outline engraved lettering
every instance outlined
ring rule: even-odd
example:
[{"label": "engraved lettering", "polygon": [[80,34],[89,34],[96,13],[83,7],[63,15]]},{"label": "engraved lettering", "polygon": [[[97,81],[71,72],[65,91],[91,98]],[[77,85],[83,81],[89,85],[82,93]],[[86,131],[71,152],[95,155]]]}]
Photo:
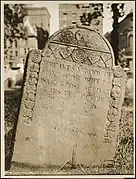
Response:
[{"label": "engraved lettering", "polygon": [[74,95],[72,91],[64,90],[64,96],[69,97],[74,97]]},{"label": "engraved lettering", "polygon": [[49,94],[52,95],[57,95],[61,93],[58,89],[54,88],[50,88],[50,90]]}]

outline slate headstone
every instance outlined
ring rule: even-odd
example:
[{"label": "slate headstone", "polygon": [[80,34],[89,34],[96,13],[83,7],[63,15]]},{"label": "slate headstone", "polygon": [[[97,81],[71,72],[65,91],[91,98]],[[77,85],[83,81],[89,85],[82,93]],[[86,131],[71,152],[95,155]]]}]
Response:
[{"label": "slate headstone", "polygon": [[113,160],[115,154],[117,142],[117,137],[119,129],[119,121],[121,114],[121,108],[123,103],[126,79],[125,74],[122,68],[114,65],[114,56],[111,47],[104,37],[103,37],[96,31],[80,26],[71,26],[60,30],[50,37],[43,52],[36,50],[31,51],[28,55],[28,60],[27,73],[24,88],[16,136],[14,151],[13,161],[20,163],[24,163],[36,165],[54,165],[59,166],[63,165],[66,161],[70,161],[75,164],[96,165],[100,165],[107,161]]}]

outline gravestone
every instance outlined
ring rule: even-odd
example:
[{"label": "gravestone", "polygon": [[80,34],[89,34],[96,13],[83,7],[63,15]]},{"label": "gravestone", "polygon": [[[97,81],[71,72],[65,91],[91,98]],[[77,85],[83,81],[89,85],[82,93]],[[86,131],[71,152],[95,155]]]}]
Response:
[{"label": "gravestone", "polygon": [[80,26],[71,26],[60,30],[50,37],[43,52],[36,50],[32,50],[28,55],[28,61],[26,77],[23,92],[15,143],[13,161],[18,163],[31,164],[38,166],[51,165],[60,166],[69,161],[75,164],[96,165],[102,165],[105,161],[114,159],[117,142],[117,137],[119,129],[119,120],[121,116],[121,108],[123,103],[126,79],[125,74],[121,67],[117,66],[114,66],[114,58],[112,50],[108,42],[96,31]]}]

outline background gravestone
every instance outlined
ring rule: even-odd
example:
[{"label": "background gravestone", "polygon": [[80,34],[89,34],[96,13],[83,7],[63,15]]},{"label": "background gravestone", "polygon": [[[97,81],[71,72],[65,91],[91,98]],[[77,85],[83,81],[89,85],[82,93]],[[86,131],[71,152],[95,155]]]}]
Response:
[{"label": "background gravestone", "polygon": [[115,67],[113,54],[109,44],[102,36],[93,30],[84,27],[76,26],[71,26],[57,32],[49,39],[43,52],[36,50],[31,51],[28,56],[27,74],[24,87],[19,119],[17,129],[13,160],[15,162],[37,165],[54,165],[61,166],[68,160],[76,164],[85,164],[89,165],[96,164],[102,164],[106,161],[114,158],[117,142],[116,143],[119,127],[119,121],[121,114],[121,107],[123,102],[125,86],[126,81],[124,71],[119,67]]}]

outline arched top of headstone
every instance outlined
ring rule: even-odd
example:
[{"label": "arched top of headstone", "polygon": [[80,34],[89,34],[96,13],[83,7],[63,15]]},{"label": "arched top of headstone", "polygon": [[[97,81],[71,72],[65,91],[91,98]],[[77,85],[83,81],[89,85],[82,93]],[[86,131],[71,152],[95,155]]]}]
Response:
[{"label": "arched top of headstone", "polygon": [[96,31],[86,27],[74,25],[75,26],[69,26],[58,31],[51,36],[45,48],[44,52],[44,56],[53,58],[55,57],[56,59],[59,58],[63,59],[67,61],[72,61],[78,63],[82,63],[87,64],[92,66],[96,66],[104,68],[110,68],[114,67],[114,57],[113,52],[111,46],[107,40]]}]

